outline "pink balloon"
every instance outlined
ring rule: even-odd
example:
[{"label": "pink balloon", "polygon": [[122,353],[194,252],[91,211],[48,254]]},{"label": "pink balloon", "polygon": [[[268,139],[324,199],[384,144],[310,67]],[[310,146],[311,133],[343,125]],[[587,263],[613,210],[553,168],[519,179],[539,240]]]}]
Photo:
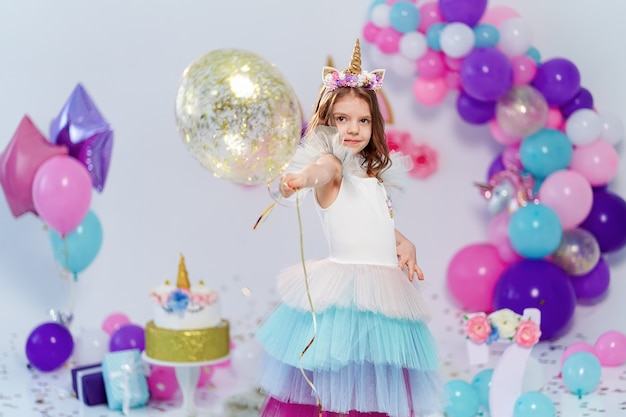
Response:
[{"label": "pink balloon", "polygon": [[174,367],[168,367],[156,365],[150,365],[150,375],[147,376],[147,382],[150,393],[150,397],[155,400],[165,401],[172,399],[179,388],[179,385],[176,376]]},{"label": "pink balloon", "polygon": [[618,331],[608,331],[599,336],[594,345],[593,352],[603,366],[620,366],[626,363],[626,334]]},{"label": "pink balloon", "polygon": [[376,44],[380,50],[382,52],[386,54],[396,54],[399,50],[399,43],[403,33],[398,32],[390,26],[381,29],[377,36],[376,40]]},{"label": "pink balloon", "polygon": [[534,77],[536,73],[537,68],[536,63],[532,58],[526,55],[522,55],[511,58],[511,64],[513,71],[513,85],[525,85],[529,83]]},{"label": "pink balloon", "polygon": [[436,23],[443,22],[444,20],[439,9],[439,4],[435,1],[425,3],[418,8],[420,12],[420,19],[418,27],[418,31],[419,31],[425,34],[430,26]]},{"label": "pink balloon", "polygon": [[463,60],[462,58],[455,58],[445,55],[444,60],[446,65],[448,69],[455,71],[459,71],[461,67]]},{"label": "pink balloon", "polygon": [[549,107],[548,114],[548,119],[546,123],[546,127],[563,131],[564,127],[564,120],[561,111],[557,108],[553,107]]},{"label": "pink balloon", "polygon": [[576,171],[564,169],[556,171],[546,177],[539,189],[539,200],[547,206],[553,209],[559,218],[563,230],[570,230],[575,228],[583,222],[591,211],[593,199],[593,191],[591,186],[585,177]]},{"label": "pink balloon", "polygon": [[448,71],[445,75],[446,84],[447,84],[449,90],[459,90],[461,86],[461,82],[460,73],[456,71]]},{"label": "pink balloon", "polygon": [[491,134],[495,141],[503,145],[509,145],[521,142],[522,138],[513,136],[503,131],[503,130],[500,126],[495,118],[488,122],[489,129]]},{"label": "pink balloon", "polygon": [[113,313],[106,317],[102,324],[102,328],[107,334],[112,335],[117,329],[123,325],[131,323],[129,317],[122,313]]},{"label": "pink balloon", "polygon": [[494,26],[499,29],[502,24],[506,21],[512,18],[521,16],[514,10],[510,7],[506,6],[494,6],[494,7],[487,9],[480,22],[481,23],[490,24]]},{"label": "pink balloon", "polygon": [[369,43],[375,43],[378,36],[381,30],[381,28],[380,28],[371,22],[368,22],[364,25],[363,30],[363,39]]},{"label": "pink balloon", "polygon": [[508,228],[510,217],[506,211],[502,211],[492,217],[492,218],[488,226],[487,237],[488,241],[496,247],[499,255],[502,260],[507,263],[513,263],[524,258],[516,252],[512,246],[508,234]]},{"label": "pink balloon", "polygon": [[605,185],[614,178],[617,173],[619,159],[616,149],[608,142],[600,139],[588,144],[575,147],[570,165],[571,169],[576,171],[583,175],[589,182],[592,186]]},{"label": "pink balloon", "polygon": [[496,247],[490,243],[477,243],[468,245],[460,250],[454,255],[447,268],[447,283],[448,289],[455,300],[466,312],[491,312],[493,308],[493,294],[497,280],[508,265],[501,259]]},{"label": "pink balloon", "polygon": [[568,357],[574,353],[579,352],[588,352],[594,354],[593,349],[594,350],[593,346],[585,342],[576,342],[569,345],[564,351],[561,358],[561,366]]},{"label": "pink balloon", "polygon": [[425,79],[434,79],[443,76],[446,72],[446,67],[443,53],[429,49],[428,49],[424,55],[417,60],[417,69],[419,77]]},{"label": "pink balloon", "polygon": [[80,224],[89,210],[92,194],[92,183],[90,175],[84,166],[78,160],[66,155],[59,155],[50,158],[41,165],[35,174],[32,191],[34,205],[41,218],[53,229],[63,235],[72,231]]},{"label": "pink balloon", "polygon": [[433,79],[424,79],[420,77],[417,77],[414,82],[413,87],[413,91],[415,99],[422,104],[430,106],[433,106],[440,103],[446,96],[448,89],[446,81],[444,77]]}]

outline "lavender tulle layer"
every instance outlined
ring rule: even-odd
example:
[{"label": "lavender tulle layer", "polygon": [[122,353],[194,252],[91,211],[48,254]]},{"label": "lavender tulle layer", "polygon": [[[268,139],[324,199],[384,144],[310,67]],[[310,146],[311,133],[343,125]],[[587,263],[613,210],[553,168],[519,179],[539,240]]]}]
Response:
[{"label": "lavender tulle layer", "polygon": [[[379,301],[410,304],[414,287],[397,267],[362,265],[338,265],[326,262],[309,264],[311,293],[322,295],[316,283],[328,281],[329,273],[336,278],[340,277],[346,281],[334,284],[335,291],[327,292],[320,311],[302,308],[302,290],[296,290],[296,269],[284,271],[279,280],[279,288],[283,301],[255,334],[265,349],[265,359],[260,384],[268,399],[262,413],[262,417],[318,417],[318,398],[325,417],[343,416],[398,417],[421,416],[443,411],[445,404],[445,394],[438,372],[439,367],[436,343],[422,318],[425,314],[420,297],[413,298],[414,305],[407,309],[391,305],[379,305]],[[366,290],[364,284],[369,282],[374,287]],[[392,274],[380,274],[380,268]],[[397,311],[405,313],[387,315]]]}]

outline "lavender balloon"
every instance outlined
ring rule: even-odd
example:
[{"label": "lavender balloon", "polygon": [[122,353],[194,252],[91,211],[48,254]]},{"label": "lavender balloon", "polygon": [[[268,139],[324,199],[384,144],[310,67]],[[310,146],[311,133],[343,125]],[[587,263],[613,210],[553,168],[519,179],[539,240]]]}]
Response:
[{"label": "lavender balloon", "polygon": [[541,340],[550,340],[562,334],[567,328],[574,313],[576,302],[575,293],[568,275],[560,267],[546,260],[538,260],[524,259],[509,266],[501,275],[495,287],[494,296],[494,309],[508,308],[522,315],[524,308],[538,308],[541,312]]},{"label": "lavender balloon", "polygon": [[560,110],[564,119],[566,119],[573,113],[577,110],[582,109],[594,109],[594,103],[593,98],[591,94],[588,90],[584,88],[580,88],[580,89],[573,99],[570,100],[566,103],[561,106]]},{"label": "lavender balloon", "polygon": [[487,101],[495,101],[508,92],[512,85],[513,81],[513,72],[509,58],[502,52],[494,48],[475,48],[472,52],[465,57],[461,65],[460,72],[461,84],[465,92],[472,97],[478,100]]},{"label": "lavender balloon", "polygon": [[73,352],[74,342],[70,331],[64,326],[55,322],[47,322],[36,327],[30,334],[27,339],[25,349],[26,356],[30,364],[37,369],[44,372],[52,371],[62,366],[69,358]]},{"label": "lavender balloon", "polygon": [[111,352],[131,349],[137,349],[142,352],[145,348],[145,333],[144,328],[138,325],[129,323],[121,326],[113,332],[109,341],[109,349]]},{"label": "lavender balloon", "polygon": [[591,211],[580,227],[592,233],[598,242],[601,253],[607,253],[617,251],[626,245],[626,202],[619,196],[606,190],[606,188],[603,187],[599,188],[595,188],[593,192],[593,201]]},{"label": "lavender balloon", "polygon": [[485,12],[487,5],[487,0],[439,0],[438,4],[440,12],[447,22],[460,22],[472,27],[478,22]]},{"label": "lavender balloon", "polygon": [[596,265],[591,271],[586,274],[577,276],[572,276],[571,281],[578,301],[587,304],[594,304],[601,300],[607,292],[610,282],[610,270],[607,263],[601,256]]},{"label": "lavender balloon", "polygon": [[494,118],[495,114],[496,103],[493,101],[483,101],[473,98],[463,91],[458,94],[456,105],[457,111],[463,120],[471,124],[483,124]]},{"label": "lavender balloon", "polygon": [[549,105],[561,106],[575,97],[580,88],[580,74],[576,66],[569,60],[562,58],[555,58],[543,62],[537,69],[532,85],[542,93],[546,99]]}]

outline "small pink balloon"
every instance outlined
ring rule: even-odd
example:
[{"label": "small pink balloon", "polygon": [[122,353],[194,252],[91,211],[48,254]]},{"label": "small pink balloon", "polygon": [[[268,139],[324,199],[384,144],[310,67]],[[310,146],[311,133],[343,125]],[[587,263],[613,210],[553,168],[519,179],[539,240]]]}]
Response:
[{"label": "small pink balloon", "polygon": [[589,214],[591,210],[593,201],[593,190],[587,179],[581,174],[573,170],[563,169],[554,172],[546,177],[539,189],[539,200],[544,204],[553,209],[559,218],[563,230],[570,230],[575,228],[583,222]]},{"label": "small pink balloon", "polygon": [[525,85],[529,83],[533,79],[535,75],[537,70],[536,66],[536,62],[530,57],[526,55],[522,55],[511,58],[511,64],[513,71],[513,85]]},{"label": "small pink balloon", "polygon": [[502,24],[509,19],[520,16],[515,10],[510,7],[506,6],[495,6],[486,10],[480,22],[486,24],[490,24],[494,26],[499,29]]},{"label": "small pink balloon", "polygon": [[546,127],[563,131],[564,127],[564,120],[561,111],[557,108],[553,107],[549,107],[548,112],[548,118],[546,123]]},{"label": "small pink balloon", "polygon": [[420,103],[429,106],[433,106],[439,104],[445,98],[448,91],[448,87],[445,78],[441,77],[434,79],[424,79],[420,77],[417,77],[414,82],[413,87],[413,93],[416,100]]},{"label": "small pink balloon", "polygon": [[443,22],[444,20],[439,9],[439,5],[437,1],[433,1],[425,3],[418,8],[420,12],[420,19],[418,27],[418,31],[425,33],[433,24]]},{"label": "small pink balloon", "polygon": [[496,247],[501,259],[507,263],[512,263],[522,259],[523,257],[514,250],[511,244],[508,234],[508,228],[510,217],[507,211],[503,211],[493,216],[488,226],[487,237],[488,241]]},{"label": "small pink balloon", "polygon": [[122,313],[113,313],[106,317],[102,324],[102,328],[107,334],[112,335],[117,329],[123,325],[130,323],[129,317]]},{"label": "small pink balloon", "polygon": [[521,142],[522,138],[521,137],[517,137],[510,135],[503,130],[498,123],[497,119],[494,118],[488,122],[489,129],[492,136],[495,141],[503,145],[509,145]]},{"label": "small pink balloon", "polygon": [[446,55],[444,58],[445,63],[448,69],[455,71],[459,71],[461,67],[463,60],[462,58],[454,58]]},{"label": "small pink balloon", "polygon": [[446,84],[447,84],[449,90],[459,90],[461,86],[461,82],[460,73],[456,71],[448,71],[445,75]]},{"label": "small pink balloon", "polygon": [[152,399],[164,401],[172,399],[179,388],[174,367],[168,367],[156,365],[150,365],[150,374],[147,378],[148,388]]},{"label": "small pink balloon", "polygon": [[574,353],[579,352],[588,352],[594,354],[593,349],[594,350],[593,346],[588,343],[584,342],[574,342],[567,347],[564,351],[561,358],[561,366],[568,357]]},{"label": "small pink balloon", "polygon": [[363,39],[369,43],[375,43],[378,36],[381,30],[381,28],[380,28],[371,22],[368,22],[364,25],[363,30]]},{"label": "small pink balloon", "polygon": [[403,33],[397,31],[390,26],[385,28],[382,28],[378,34],[375,42],[381,52],[385,54],[396,54],[399,50],[399,43]]},{"label": "small pink balloon", "polygon": [[608,331],[599,336],[594,345],[593,352],[603,366],[608,366],[612,367],[616,366],[620,366],[626,363],[626,334],[618,331]]},{"label": "small pink balloon", "polygon": [[434,79],[443,76],[446,72],[446,67],[443,53],[429,49],[428,49],[424,55],[417,60],[417,69],[419,77],[425,79]]},{"label": "small pink balloon", "polygon": [[593,186],[605,185],[617,175],[619,158],[616,150],[609,142],[599,139],[589,144],[585,145],[576,146],[573,152],[570,168],[582,174],[589,182]]}]

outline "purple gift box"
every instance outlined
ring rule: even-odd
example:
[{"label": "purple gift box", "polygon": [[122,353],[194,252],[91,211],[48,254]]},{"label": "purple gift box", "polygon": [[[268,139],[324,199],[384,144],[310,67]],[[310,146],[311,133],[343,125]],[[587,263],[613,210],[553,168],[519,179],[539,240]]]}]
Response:
[{"label": "purple gift box", "polygon": [[77,398],[85,404],[90,406],[102,404],[106,404],[107,402],[106,392],[102,372],[101,364],[94,364],[77,367],[72,369],[72,384],[73,390]]}]

